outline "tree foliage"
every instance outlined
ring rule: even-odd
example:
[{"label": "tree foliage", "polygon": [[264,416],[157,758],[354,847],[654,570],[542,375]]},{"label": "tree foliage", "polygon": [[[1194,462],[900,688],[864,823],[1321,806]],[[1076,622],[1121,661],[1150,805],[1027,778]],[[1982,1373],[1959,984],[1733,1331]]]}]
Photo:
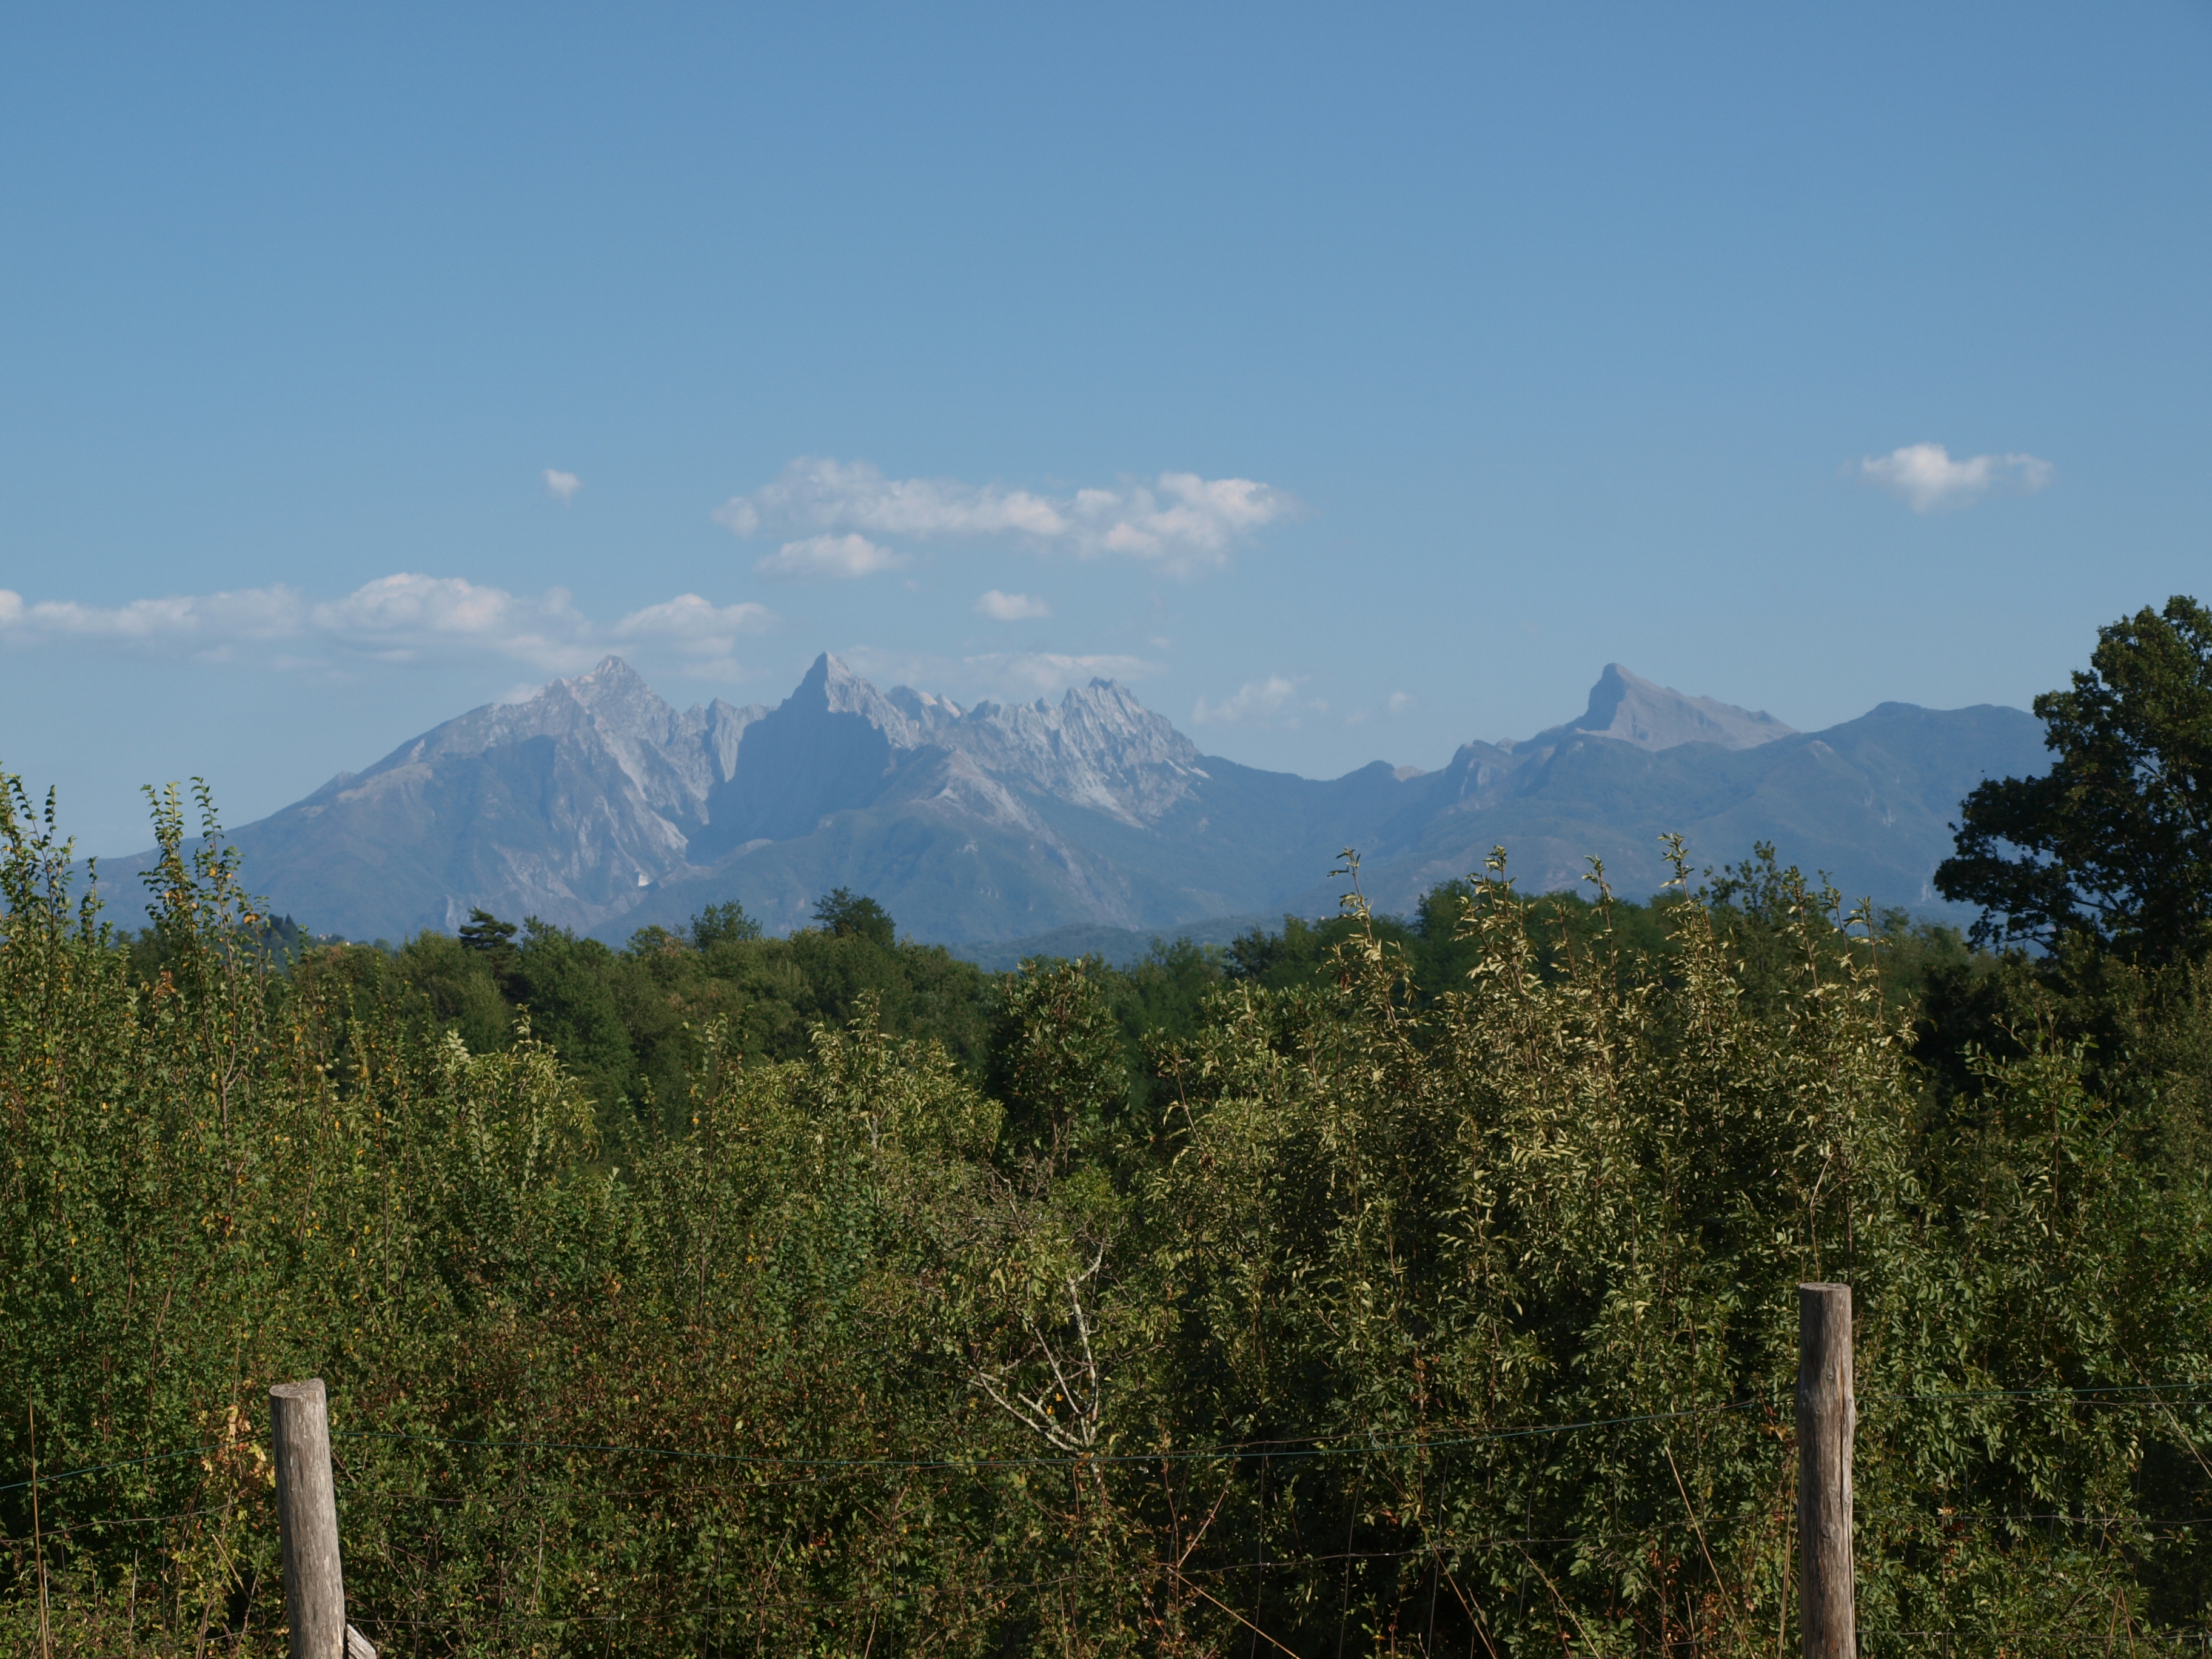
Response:
[{"label": "tree foliage", "polygon": [[856,894],[841,885],[818,899],[812,915],[816,926],[834,937],[865,939],[887,948],[896,943],[896,927],[887,911],[872,897]]},{"label": "tree foliage", "polygon": [[2056,759],[2044,776],[1985,780],[1964,801],[1955,855],[1938,867],[1934,884],[1948,897],[1984,907],[1974,933],[1979,942],[2023,940],[2051,949],[2076,934],[2097,949],[2152,964],[2202,957],[2212,940],[2212,614],[2191,598],[2173,596],[2160,612],[2148,608],[2101,629],[2089,668],[2074,672],[2070,690],[2039,695],[2033,704]]},{"label": "tree foliage", "polygon": [[[1869,1644],[1950,1631],[1963,1651],[2075,1652],[2202,1632],[2212,1572],[2197,1518],[2211,1512],[2212,1197],[2201,1146],[2212,1002],[2142,1017],[2143,1060],[2115,1087],[2086,1049],[2027,1024],[1938,1089],[1911,1052],[1918,1010],[1889,981],[1890,939],[1768,857],[1701,896],[1686,875],[1655,906],[1524,898],[1495,860],[1401,931],[1352,906],[1307,965],[1218,975],[1205,954],[1164,949],[1134,973],[1041,962],[1000,982],[972,1066],[928,1032],[921,981],[849,982],[794,1050],[761,1051],[748,991],[901,959],[866,935],[659,941],[618,953],[532,926],[513,947],[532,1000],[489,1047],[419,1000],[484,955],[449,939],[434,975],[381,952],[319,951],[288,976],[226,857],[188,853],[180,804],[161,802],[153,901],[166,963],[151,977],[68,884],[69,849],[11,783],[0,817],[0,1396],[37,1409],[40,1516],[34,1546],[27,1486],[0,1481],[0,1644],[31,1653],[41,1561],[63,1652],[277,1653],[283,1613],[264,1402],[270,1382],[319,1374],[330,1383],[350,1617],[390,1652],[1765,1654],[1790,1645],[1795,1283],[1840,1278],[1857,1299],[1859,1592]],[[592,1030],[645,1029],[587,988],[630,984],[698,1018],[657,1113],[610,1133],[590,1094]],[[28,1471],[27,1412],[0,1418],[0,1462]]]}]

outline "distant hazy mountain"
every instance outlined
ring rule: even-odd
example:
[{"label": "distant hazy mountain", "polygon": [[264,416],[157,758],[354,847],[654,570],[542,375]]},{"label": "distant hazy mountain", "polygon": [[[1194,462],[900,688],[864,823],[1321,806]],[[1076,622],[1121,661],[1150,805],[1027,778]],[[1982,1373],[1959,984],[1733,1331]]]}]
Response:
[{"label": "distant hazy mountain", "polygon": [[1581,718],[1540,734],[1523,745],[1508,742],[1499,746],[1512,750],[1555,745],[1567,738],[1582,736],[1612,738],[1653,751],[1698,742],[1732,750],[1747,749],[1795,734],[1795,730],[1763,711],[1751,712],[1706,697],[1688,696],[1644,679],[1616,663],[1606,665],[1591,693],[1588,708]]},{"label": "distant hazy mountain", "polygon": [[617,658],[519,702],[473,710],[236,835],[249,883],[311,928],[368,939],[456,927],[473,906],[620,939],[647,922],[678,927],[705,904],[737,898],[773,930],[801,925],[818,895],[840,884],[875,896],[914,936],[962,943],[1169,930],[1256,915],[1334,910],[1328,872],[1344,846],[1362,849],[1367,891],[1382,908],[1406,908],[1431,884],[1477,868],[1495,843],[1508,847],[1512,872],[1533,890],[1573,884],[1596,854],[1620,890],[1641,896],[1665,878],[1658,836],[1680,830],[1700,863],[1738,860],[1761,839],[1803,867],[1831,871],[1846,892],[1928,912],[1942,908],[1928,885],[1962,794],[1984,775],[2036,772],[2045,763],[2039,723],[2021,711],[1986,706],[1943,713],[1892,703],[1825,732],[1801,734],[1768,715],[1673,691],[1609,665],[1580,718],[1522,742],[1468,743],[1434,774],[1376,763],[1330,781],[1261,771],[1208,756],[1118,684],[1097,680],[1052,703],[958,705],[903,686],[882,692],[826,653],[776,708],[714,703],[678,713]]},{"label": "distant hazy mountain", "polygon": [[625,915],[654,884],[687,872],[690,838],[708,828],[703,807],[714,787],[734,770],[744,730],[768,711],[716,702],[678,714],[621,660],[610,658],[591,674],[549,684],[523,703],[484,706],[411,740],[360,774],[342,774],[302,800],[235,833],[251,885],[319,931],[396,939],[426,927],[454,931],[476,904],[537,914],[586,930]]},{"label": "distant hazy mountain", "polygon": [[[1962,796],[1984,776],[2037,774],[2047,764],[2040,723],[2022,711],[1987,705],[1947,712],[1887,702],[1859,719],[1809,735],[1780,726],[1735,749],[1705,741],[1665,744],[1592,736],[1573,726],[1513,747],[1465,744],[1446,768],[1425,779],[1426,798],[1384,827],[1364,865],[1364,885],[1379,908],[1407,908],[1431,885],[1479,867],[1493,846],[1509,849],[1509,871],[1527,888],[1547,890],[1577,884],[1597,856],[1617,891],[1646,896],[1668,877],[1660,836],[1682,833],[1696,866],[1739,860],[1760,840],[1774,842],[1784,861],[1832,876],[1844,895],[1935,915],[1954,914],[1929,885],[1935,866],[1951,852],[1951,824]],[[1314,908],[1327,895],[1318,883],[1294,898],[1293,908]]]}]

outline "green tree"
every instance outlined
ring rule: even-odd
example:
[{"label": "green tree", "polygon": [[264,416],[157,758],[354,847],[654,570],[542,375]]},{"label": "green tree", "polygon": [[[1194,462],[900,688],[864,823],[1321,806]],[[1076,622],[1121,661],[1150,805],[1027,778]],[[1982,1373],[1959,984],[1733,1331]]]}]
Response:
[{"label": "green tree", "polygon": [[988,1089],[1006,1107],[1001,1143],[1011,1155],[1058,1171],[1079,1152],[1097,1146],[1129,1093],[1121,1035],[1103,982],[1103,967],[1095,957],[1070,962],[1032,959],[1006,980],[1005,1006],[994,1038]]},{"label": "green tree", "polygon": [[2212,940],[2212,614],[2191,597],[2173,596],[2160,612],[2148,608],[2101,629],[2089,670],[2075,672],[2070,690],[2042,694],[2033,704],[2056,760],[2043,777],[1986,780],[1965,799],[1954,855],[1937,868],[1934,884],[1945,896],[1983,907],[1972,933],[1977,943],[2027,940],[2052,949],[2071,936],[2149,966],[2201,956]]},{"label": "green tree", "polygon": [[759,924],[750,916],[740,902],[733,901],[721,904],[709,905],[695,915],[688,929],[690,940],[694,948],[704,951],[723,940],[750,941],[759,939],[763,933]]},{"label": "green tree", "polygon": [[479,956],[488,965],[494,982],[502,995],[511,1000],[521,1000],[521,991],[517,977],[520,951],[516,941],[517,927],[476,907],[459,933],[459,944],[466,950]]},{"label": "green tree", "polygon": [[896,929],[892,918],[878,902],[869,896],[854,894],[849,889],[840,885],[817,901],[812,918],[821,930],[837,938],[862,937],[888,948],[896,943]]},{"label": "green tree", "polygon": [[496,961],[510,960],[515,949],[514,942],[518,929],[514,924],[504,921],[481,908],[473,908],[469,921],[459,931],[459,938],[465,947],[484,953]]},{"label": "green tree", "polygon": [[526,921],[515,975],[535,1033],[555,1051],[599,1107],[602,1128],[612,1132],[623,1124],[624,1103],[634,1101],[638,1080],[634,1052],[616,992],[616,955],[607,945],[533,918]]}]

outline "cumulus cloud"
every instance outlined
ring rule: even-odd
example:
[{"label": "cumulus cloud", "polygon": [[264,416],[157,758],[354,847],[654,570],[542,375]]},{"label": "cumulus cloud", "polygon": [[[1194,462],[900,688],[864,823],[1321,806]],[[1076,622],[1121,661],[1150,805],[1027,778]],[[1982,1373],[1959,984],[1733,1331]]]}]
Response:
[{"label": "cumulus cloud", "polygon": [[533,599],[459,579],[400,573],[370,581],[343,599],[311,607],[308,631],[369,653],[404,659],[448,644],[482,648],[549,666],[570,661],[592,632],[589,622],[574,606],[568,591],[557,587]]},{"label": "cumulus cloud", "polygon": [[777,620],[767,608],[753,602],[719,607],[692,593],[630,613],[611,626],[602,626],[580,611],[564,588],[531,597],[460,579],[399,572],[369,582],[338,599],[313,603],[289,586],[137,600],[111,607],[70,601],[26,602],[16,592],[0,589],[0,644],[19,647],[75,641],[181,653],[216,659],[238,656],[241,647],[282,645],[267,660],[278,668],[326,665],[332,656],[409,662],[427,655],[489,654],[557,673],[586,669],[609,650],[636,645],[664,648],[692,660],[726,659],[739,635],[763,633]]},{"label": "cumulus cloud", "polygon": [[612,639],[626,646],[660,644],[685,659],[685,673],[696,678],[732,678],[741,668],[733,653],[739,636],[766,633],[779,618],[767,607],[753,601],[718,607],[699,595],[689,593],[628,614],[610,629]]},{"label": "cumulus cloud", "polygon": [[554,468],[544,469],[542,477],[548,493],[567,505],[581,487],[581,478],[574,473]]},{"label": "cumulus cloud", "polygon": [[942,479],[890,479],[870,463],[802,457],[790,463],[775,481],[725,502],[713,516],[741,537],[761,532],[843,532],[910,540],[1011,538],[1037,548],[1087,557],[1117,554],[1154,562],[1176,574],[1225,562],[1233,544],[1297,510],[1293,497],[1267,484],[1243,478],[1205,479],[1193,473],[1167,472],[1152,480],[1053,495]]},{"label": "cumulus cloud", "polygon": [[1412,706],[1414,699],[1409,695],[1399,690],[1389,694],[1386,705],[1388,713],[1394,717]]},{"label": "cumulus cloud", "polygon": [[2025,453],[1984,454],[1958,460],[1951,459],[1944,445],[1920,442],[1899,447],[1885,456],[1864,458],[1860,467],[1862,478],[1905,501],[1917,514],[1966,506],[1994,490],[2026,494],[2040,490],[2051,482],[2055,471],[2050,462]]},{"label": "cumulus cloud", "polygon": [[733,645],[737,635],[764,633],[777,621],[774,611],[756,601],[717,607],[697,594],[686,594],[630,613],[615,625],[611,632],[618,638],[659,638],[708,646],[725,652]]},{"label": "cumulus cloud", "polygon": [[787,543],[775,553],[756,561],[753,568],[758,574],[782,580],[830,579],[848,580],[884,570],[902,568],[911,562],[907,556],[872,542],[856,532],[842,535],[823,534]]},{"label": "cumulus cloud", "polygon": [[12,641],[41,637],[152,643],[168,641],[216,643],[287,638],[301,631],[310,608],[298,592],[279,584],[272,587],[131,601],[118,606],[87,605],[75,601],[46,601],[27,604],[17,592],[0,589],[0,635]]},{"label": "cumulus cloud", "polygon": [[1247,682],[1235,694],[1217,704],[1210,704],[1202,697],[1195,702],[1191,718],[1194,725],[1234,726],[1263,722],[1282,711],[1296,694],[1296,681],[1280,675],[1270,675],[1266,679]]},{"label": "cumulus cloud", "polygon": [[1049,605],[1043,599],[1023,593],[1007,593],[993,588],[981,595],[973,607],[976,613],[999,622],[1014,622],[1049,617],[1052,612]]}]

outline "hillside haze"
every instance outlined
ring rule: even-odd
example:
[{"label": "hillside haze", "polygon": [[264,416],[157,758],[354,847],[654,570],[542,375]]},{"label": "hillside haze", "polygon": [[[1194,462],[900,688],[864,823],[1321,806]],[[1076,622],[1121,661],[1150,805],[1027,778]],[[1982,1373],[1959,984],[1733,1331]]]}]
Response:
[{"label": "hillside haze", "polygon": [[2042,769],[2041,726],[2022,711],[1989,706],[1942,712],[1891,703],[1824,732],[1800,733],[1767,714],[1672,690],[1608,665],[1580,717],[1520,742],[1469,742],[1435,773],[1376,763],[1332,781],[1266,772],[1207,755],[1118,683],[1097,679],[1052,702],[958,704],[902,685],[882,691],[826,653],[775,708],[716,702],[678,712],[617,657],[519,702],[471,710],[234,835],[250,884],[311,929],[368,939],[457,928],[474,907],[619,939],[648,923],[678,927],[704,905],[737,898],[773,932],[804,924],[818,895],[841,884],[877,896],[914,936],[972,945],[1073,929],[1170,930],[1237,916],[1333,911],[1339,849],[1361,849],[1366,891],[1380,908],[1405,910],[1434,884],[1478,869],[1494,844],[1507,847],[1511,872],[1533,890],[1575,884],[1597,855],[1620,890],[1641,896],[1667,878],[1659,836],[1683,832],[1699,863],[1737,860],[1763,839],[1805,869],[1830,871],[1848,895],[1940,914],[1929,882],[1960,797],[1980,778]]}]

